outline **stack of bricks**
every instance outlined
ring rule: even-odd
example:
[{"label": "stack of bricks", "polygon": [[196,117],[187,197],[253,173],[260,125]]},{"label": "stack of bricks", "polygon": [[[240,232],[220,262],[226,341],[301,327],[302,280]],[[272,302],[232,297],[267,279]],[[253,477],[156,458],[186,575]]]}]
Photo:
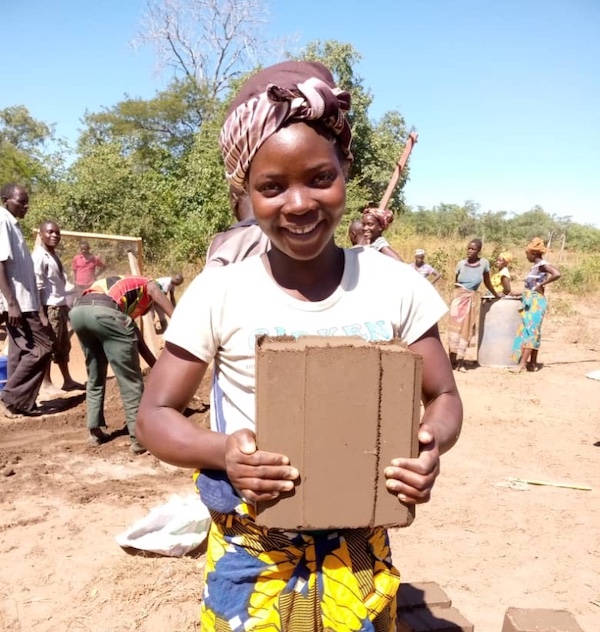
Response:
[{"label": "stack of bricks", "polygon": [[423,583],[402,583],[398,593],[398,617],[397,632],[474,632],[474,627],[456,608],[452,607],[452,603],[449,597],[439,585],[433,582],[425,582]]},{"label": "stack of bricks", "polygon": [[539,609],[529,609],[509,608],[506,612],[502,632],[583,632],[571,613],[565,610]]}]

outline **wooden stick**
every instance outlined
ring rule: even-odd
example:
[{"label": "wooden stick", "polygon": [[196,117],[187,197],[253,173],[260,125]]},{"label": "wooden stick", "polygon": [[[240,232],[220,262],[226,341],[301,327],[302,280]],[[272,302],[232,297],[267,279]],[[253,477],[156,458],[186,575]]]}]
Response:
[{"label": "wooden stick", "polygon": [[405,165],[418,138],[418,133],[412,132],[409,136],[403,151],[395,167],[385,192],[379,204],[379,208],[387,208],[388,205],[401,173],[405,166]]},{"label": "wooden stick", "polygon": [[560,488],[566,488],[585,491],[592,491],[592,487],[576,484],[555,482],[534,480],[530,479],[516,478],[514,480],[532,485],[545,486],[550,486]]},{"label": "wooden stick", "polygon": [[[157,336],[154,327],[153,315],[151,310],[142,316],[141,331],[147,345],[154,355],[157,357],[160,350]],[[127,252],[128,257],[132,274],[136,276],[141,276],[139,264],[135,255],[130,251]]]},{"label": "wooden stick", "polygon": [[[142,239],[141,237],[127,236],[104,234],[64,230],[61,229],[61,236],[78,237],[85,239],[96,239],[120,241],[135,242],[141,245]],[[38,228],[32,229],[34,233],[38,233]]]}]

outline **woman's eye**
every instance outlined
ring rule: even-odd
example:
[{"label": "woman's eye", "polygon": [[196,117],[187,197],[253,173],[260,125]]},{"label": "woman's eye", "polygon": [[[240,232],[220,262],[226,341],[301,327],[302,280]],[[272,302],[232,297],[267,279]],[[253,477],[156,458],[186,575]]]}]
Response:
[{"label": "woman's eye", "polygon": [[324,172],[319,174],[314,178],[314,182],[318,185],[325,185],[331,183],[335,178],[335,174],[331,172]]},{"label": "woman's eye", "polygon": [[266,182],[259,187],[259,191],[264,194],[268,194],[272,195],[280,191],[281,187],[277,183],[273,182]]}]

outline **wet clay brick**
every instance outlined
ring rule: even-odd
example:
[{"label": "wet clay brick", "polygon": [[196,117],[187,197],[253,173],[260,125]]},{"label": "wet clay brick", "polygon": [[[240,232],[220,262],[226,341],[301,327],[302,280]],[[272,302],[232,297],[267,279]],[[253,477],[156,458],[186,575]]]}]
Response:
[{"label": "wet clay brick", "polygon": [[276,338],[263,337],[258,340],[256,352],[256,428],[258,449],[287,455],[300,473],[300,480],[292,492],[281,495],[278,501],[258,503],[256,523],[264,526],[292,530],[311,530],[384,526],[407,526],[414,519],[414,507],[404,505],[387,490],[383,473],[393,457],[415,457],[418,453],[417,435],[420,418],[421,374],[422,359],[398,343],[376,344],[349,337],[326,337]]},{"label": "wet clay brick", "polygon": [[583,632],[571,613],[565,610],[541,609],[529,609],[509,608],[506,612],[502,632]]},{"label": "wet clay brick", "polygon": [[456,608],[450,607],[434,607],[428,608],[421,608],[399,612],[398,617],[397,632],[474,632],[474,627]]},{"label": "wet clay brick", "polygon": [[435,606],[447,608],[451,606],[452,602],[444,590],[436,582],[426,582],[418,583],[415,582],[411,583],[402,583],[398,591],[398,607],[401,611],[425,606],[430,607]]}]

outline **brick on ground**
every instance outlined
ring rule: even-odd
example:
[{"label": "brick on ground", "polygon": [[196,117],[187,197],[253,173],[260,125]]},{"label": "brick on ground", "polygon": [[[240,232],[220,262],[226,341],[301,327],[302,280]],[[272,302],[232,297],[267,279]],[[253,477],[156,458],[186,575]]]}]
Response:
[{"label": "brick on ground", "polygon": [[398,591],[398,606],[399,610],[407,610],[427,606],[450,607],[453,603],[444,590],[436,582],[414,582],[412,583],[402,583]]},{"label": "brick on ground", "polygon": [[565,610],[541,609],[529,609],[509,608],[506,612],[502,632],[583,632],[571,613]]},{"label": "brick on ground", "polygon": [[474,627],[456,608],[434,606],[430,608],[423,607],[399,612],[398,619],[397,632],[474,632]]}]

